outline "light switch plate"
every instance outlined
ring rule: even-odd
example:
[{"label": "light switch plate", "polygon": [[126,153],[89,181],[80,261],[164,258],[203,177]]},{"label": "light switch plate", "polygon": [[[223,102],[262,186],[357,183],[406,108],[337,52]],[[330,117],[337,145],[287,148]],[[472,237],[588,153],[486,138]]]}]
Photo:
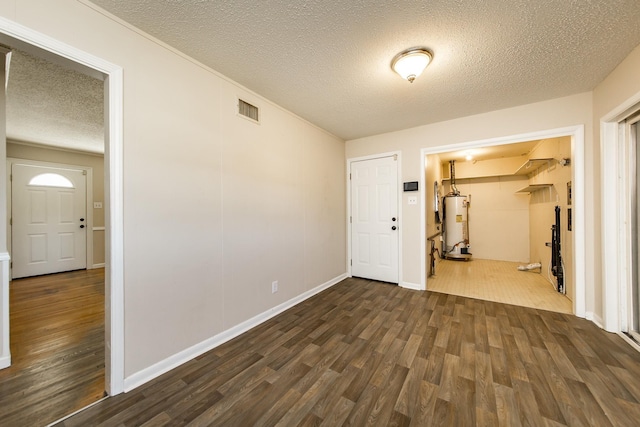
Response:
[{"label": "light switch plate", "polygon": [[409,196],[408,199],[408,204],[411,205],[416,205],[417,203],[417,196]]},{"label": "light switch plate", "polygon": [[102,202],[94,202],[93,206],[95,210],[96,209],[100,209],[104,206],[102,206]]}]

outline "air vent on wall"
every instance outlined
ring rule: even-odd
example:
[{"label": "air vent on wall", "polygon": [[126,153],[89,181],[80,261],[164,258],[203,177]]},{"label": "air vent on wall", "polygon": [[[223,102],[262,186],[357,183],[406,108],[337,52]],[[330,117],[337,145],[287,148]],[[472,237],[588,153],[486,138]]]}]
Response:
[{"label": "air vent on wall", "polygon": [[240,115],[259,123],[259,108],[241,99],[238,99],[238,112]]}]

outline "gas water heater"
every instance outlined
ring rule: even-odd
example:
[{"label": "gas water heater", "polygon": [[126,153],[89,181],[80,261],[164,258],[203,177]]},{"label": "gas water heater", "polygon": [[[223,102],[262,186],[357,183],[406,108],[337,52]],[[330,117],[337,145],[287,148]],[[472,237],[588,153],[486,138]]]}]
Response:
[{"label": "gas water heater", "polygon": [[445,246],[444,254],[446,258],[465,259],[471,258],[469,251],[468,222],[467,211],[468,198],[464,195],[455,194],[453,195],[448,195],[444,197],[445,220]]},{"label": "gas water heater", "polygon": [[469,198],[465,195],[461,195],[456,186],[455,179],[455,160],[450,161],[451,183],[451,192],[446,195],[443,199],[444,215],[444,243],[443,254],[445,258],[467,260],[471,258],[469,239],[468,206]]}]

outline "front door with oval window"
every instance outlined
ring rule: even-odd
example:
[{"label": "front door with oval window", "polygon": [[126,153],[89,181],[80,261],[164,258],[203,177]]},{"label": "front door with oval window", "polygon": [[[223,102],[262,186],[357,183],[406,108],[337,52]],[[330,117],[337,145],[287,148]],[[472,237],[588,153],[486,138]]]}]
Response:
[{"label": "front door with oval window", "polygon": [[12,203],[11,207],[12,233],[12,278],[26,277],[82,269],[86,268],[86,236],[87,230],[86,207],[86,176],[85,171],[14,163],[12,167]]}]

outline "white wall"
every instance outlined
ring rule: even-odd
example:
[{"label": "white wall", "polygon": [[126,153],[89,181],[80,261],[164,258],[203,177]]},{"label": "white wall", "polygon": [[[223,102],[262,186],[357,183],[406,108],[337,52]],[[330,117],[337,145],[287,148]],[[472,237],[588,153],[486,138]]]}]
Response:
[{"label": "white wall", "polygon": [[[0,0],[0,15],[124,68],[124,208],[125,378],[135,375],[170,357],[346,273],[345,180],[344,143],[221,76],[81,2],[70,0]],[[261,107],[262,122],[259,126],[235,115],[237,95]],[[279,280],[279,293],[271,294],[271,281]]]},{"label": "white wall", "polygon": [[[589,171],[594,162],[593,151],[591,93],[582,93],[575,95],[491,112],[369,137],[347,141],[346,146],[347,158],[357,157],[396,150],[402,151],[402,181],[416,180],[420,177],[421,149],[426,148],[435,150],[439,147],[474,141],[478,141],[570,126],[585,125],[586,167]],[[420,283],[420,205],[407,205],[405,200],[402,212],[403,234],[403,258],[402,262],[403,278],[406,282]],[[589,231],[586,237],[587,246],[593,247],[595,236],[593,215],[587,214],[586,227]],[[588,270],[586,286],[590,293],[593,289],[594,273],[593,260],[587,259]],[[586,204],[593,209],[593,181],[589,178],[586,183]],[[424,192],[421,188],[419,196],[423,197]],[[586,301],[593,303],[593,298]]]}]

